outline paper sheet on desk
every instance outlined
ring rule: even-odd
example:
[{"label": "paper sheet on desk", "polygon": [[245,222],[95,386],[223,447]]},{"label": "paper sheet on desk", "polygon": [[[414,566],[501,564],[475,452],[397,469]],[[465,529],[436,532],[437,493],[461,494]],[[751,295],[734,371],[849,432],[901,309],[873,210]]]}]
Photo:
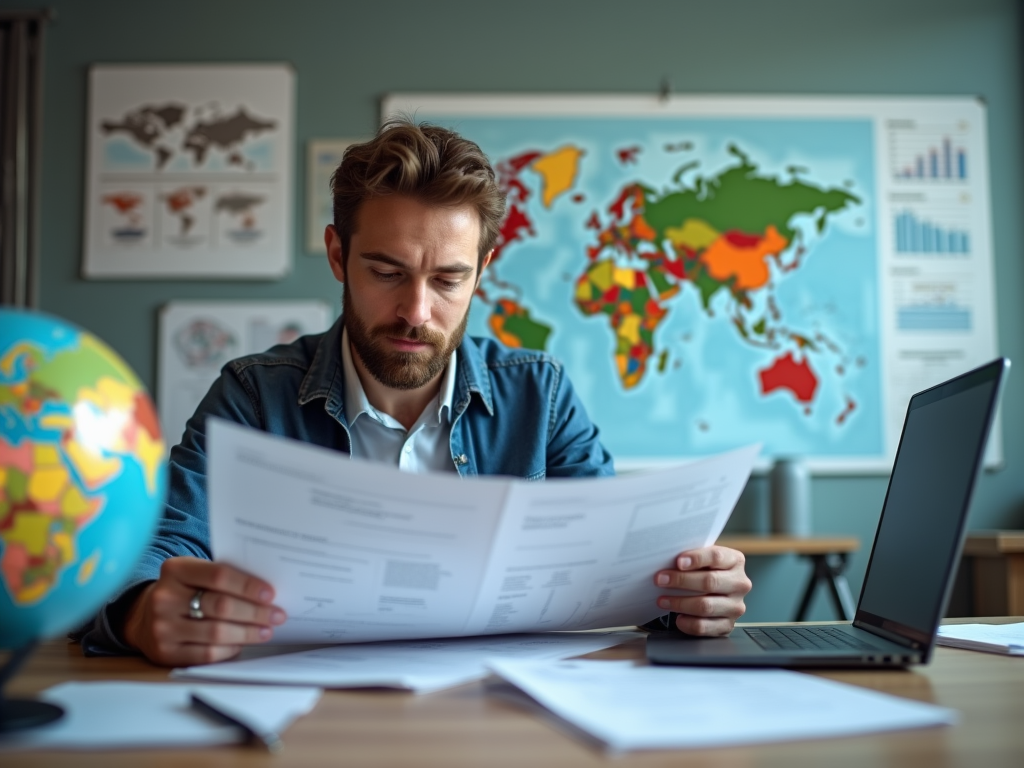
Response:
[{"label": "paper sheet on desk", "polygon": [[829,737],[952,724],[958,719],[955,710],[903,699],[801,673],[774,669],[725,670],[638,665],[630,661],[572,661],[544,663],[500,660],[490,663],[492,671],[528,698],[517,698],[532,708],[538,704],[555,717],[555,723],[617,752],[646,749],[701,748]]},{"label": "paper sheet on desk", "polygon": [[656,607],[655,571],[671,566],[677,553],[716,541],[746,482],[759,446],[751,446],[678,467],[613,478],[565,480],[531,483],[503,478],[462,479],[448,474],[415,475],[210,418],[208,422],[209,475],[208,480],[212,550],[215,557],[264,578],[276,587],[276,602],[288,612],[288,622],[275,630],[275,642],[348,642],[584,629],[642,624],[665,612]]},{"label": "paper sheet on desk", "polygon": [[1009,624],[972,624],[944,625],[939,627],[936,640],[938,645],[1015,656],[1024,656],[1024,622]]},{"label": "paper sheet on desk", "polygon": [[321,688],[267,686],[121,682],[72,683],[58,685],[44,691],[40,698],[63,707],[66,715],[55,723],[23,733],[0,738],[0,749],[99,749],[176,748],[242,743],[247,735],[237,726],[219,724],[191,707],[190,695],[193,691],[228,708],[243,721],[263,731],[280,732],[296,719],[312,709],[321,696]]},{"label": "paper sheet on desk", "polygon": [[565,659],[610,647],[644,636],[638,632],[553,633],[514,635],[337,645],[325,648],[245,660],[218,663],[175,670],[171,675],[181,678],[244,682],[292,684],[311,684],[329,688],[382,687],[426,693],[484,678],[488,674],[487,662],[496,658],[542,660]]}]

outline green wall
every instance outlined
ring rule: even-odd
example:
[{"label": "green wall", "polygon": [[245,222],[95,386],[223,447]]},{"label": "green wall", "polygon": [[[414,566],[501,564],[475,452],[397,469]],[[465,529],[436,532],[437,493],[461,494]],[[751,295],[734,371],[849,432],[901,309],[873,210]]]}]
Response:
[{"label": "green wall", "polygon": [[[1006,468],[981,479],[971,527],[1024,527],[1024,313],[1022,146],[1021,6],[1011,0],[865,0],[841,3],[830,0],[761,0],[589,2],[432,0],[428,2],[154,0],[0,0],[3,8],[51,7],[57,14],[46,40],[42,200],[42,307],[89,328],[118,349],[150,385],[155,379],[156,310],[166,300],[182,298],[324,298],[337,304],[338,290],[322,259],[303,250],[304,142],[313,137],[366,135],[376,128],[380,96],[395,91],[590,92],[654,92],[665,76],[679,93],[912,94],[976,94],[988,103],[1000,352],[1015,360],[1003,412]],[[83,224],[85,86],[88,65],[97,62],[246,62],[289,61],[297,72],[296,190],[293,270],[279,282],[87,282],[78,278]],[[813,482],[816,531],[857,534],[870,547],[886,478],[823,477]],[[748,618],[785,619],[793,608],[804,565],[792,559],[750,563],[755,582]],[[764,480],[755,479],[741,502],[732,527],[764,529]],[[858,588],[867,553],[862,552],[852,564],[854,587]],[[824,604],[816,614],[828,618]]]}]

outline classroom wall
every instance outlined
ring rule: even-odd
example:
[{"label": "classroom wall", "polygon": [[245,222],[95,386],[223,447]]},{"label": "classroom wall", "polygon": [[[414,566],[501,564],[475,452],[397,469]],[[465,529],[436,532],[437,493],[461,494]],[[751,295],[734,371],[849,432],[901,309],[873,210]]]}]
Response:
[{"label": "classroom wall", "polygon": [[[652,93],[666,76],[677,93],[730,93],[979,95],[988,103],[999,349],[1016,361],[1003,410],[1006,469],[982,477],[971,522],[972,528],[1024,526],[1024,260],[1022,256],[1022,87],[1020,6],[1012,0],[771,0],[589,2],[452,0],[405,2],[167,0],[0,0],[2,8],[50,7],[57,12],[46,38],[42,197],[41,307],[85,326],[117,348],[150,386],[155,379],[156,311],[164,301],[182,298],[323,298],[337,305],[340,288],[330,277],[323,257],[305,252],[303,222],[305,143],[311,137],[370,135],[378,123],[379,97],[388,92],[440,91]],[[297,73],[296,187],[293,271],[277,282],[89,281],[80,280],[87,67],[96,62],[249,62],[290,61]],[[812,485],[816,532],[859,535],[869,549],[886,485],[884,477],[820,477]],[[749,564],[755,583],[748,619],[783,619],[793,611],[805,564],[786,558]],[[754,478],[736,514],[731,528],[765,530],[766,490],[763,479]],[[864,551],[852,562],[853,587],[858,590],[866,558]],[[831,617],[823,602],[814,609],[816,617]]]}]

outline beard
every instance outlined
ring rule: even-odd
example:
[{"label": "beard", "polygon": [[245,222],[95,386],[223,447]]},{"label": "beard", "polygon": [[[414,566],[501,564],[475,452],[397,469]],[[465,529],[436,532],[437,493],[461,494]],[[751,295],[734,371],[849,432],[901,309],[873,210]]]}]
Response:
[{"label": "beard", "polygon": [[[423,387],[444,371],[453,353],[462,342],[468,323],[469,308],[458,326],[447,339],[443,333],[422,327],[413,327],[402,321],[391,324],[369,328],[355,310],[348,285],[344,282],[342,312],[344,325],[348,332],[349,342],[366,369],[376,381],[389,388],[401,390],[413,390]],[[404,352],[391,349],[387,338],[398,338],[428,344],[431,349],[417,352]]]}]

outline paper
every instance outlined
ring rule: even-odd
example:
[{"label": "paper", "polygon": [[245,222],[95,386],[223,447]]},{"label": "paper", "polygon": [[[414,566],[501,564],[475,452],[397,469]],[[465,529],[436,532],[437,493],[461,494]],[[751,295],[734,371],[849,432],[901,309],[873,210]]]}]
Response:
[{"label": "paper", "polygon": [[349,642],[585,629],[642,624],[664,613],[656,604],[655,571],[672,566],[677,553],[716,541],[747,479],[759,447],[751,446],[683,466],[614,478],[529,482],[497,478],[464,479],[449,474],[408,474],[378,463],[358,461],[328,450],[211,419],[208,423],[211,542],[215,557],[264,578],[276,587],[276,601],[289,615],[288,622],[275,630],[275,642]]},{"label": "paper", "polygon": [[1024,656],[1024,622],[998,625],[980,624],[943,625],[939,627],[937,641],[939,645],[971,650]]},{"label": "paper", "polygon": [[512,658],[536,660],[552,660],[581,655],[617,645],[643,635],[635,632],[611,632],[607,633],[552,633],[412,641],[341,645],[294,653],[177,669],[172,672],[173,677],[242,682],[316,685],[331,688],[377,687],[405,689],[420,693],[426,693],[484,678],[488,674],[486,661],[496,658]]},{"label": "paper", "polygon": [[775,669],[735,670],[648,666],[637,666],[634,662],[602,661],[527,662],[502,660],[490,663],[492,671],[555,716],[557,724],[596,741],[615,752],[645,749],[701,748],[840,736],[951,724],[958,719],[954,710],[907,700],[805,674]]},{"label": "paper", "polygon": [[39,698],[65,708],[65,716],[49,725],[15,736],[0,738],[0,748],[76,749],[161,748],[211,746],[240,743],[246,739],[245,731],[235,726],[219,724],[191,707],[190,694],[194,691],[256,728],[277,733],[314,707],[321,695],[321,688],[305,687],[119,682],[69,682],[46,689]]}]

